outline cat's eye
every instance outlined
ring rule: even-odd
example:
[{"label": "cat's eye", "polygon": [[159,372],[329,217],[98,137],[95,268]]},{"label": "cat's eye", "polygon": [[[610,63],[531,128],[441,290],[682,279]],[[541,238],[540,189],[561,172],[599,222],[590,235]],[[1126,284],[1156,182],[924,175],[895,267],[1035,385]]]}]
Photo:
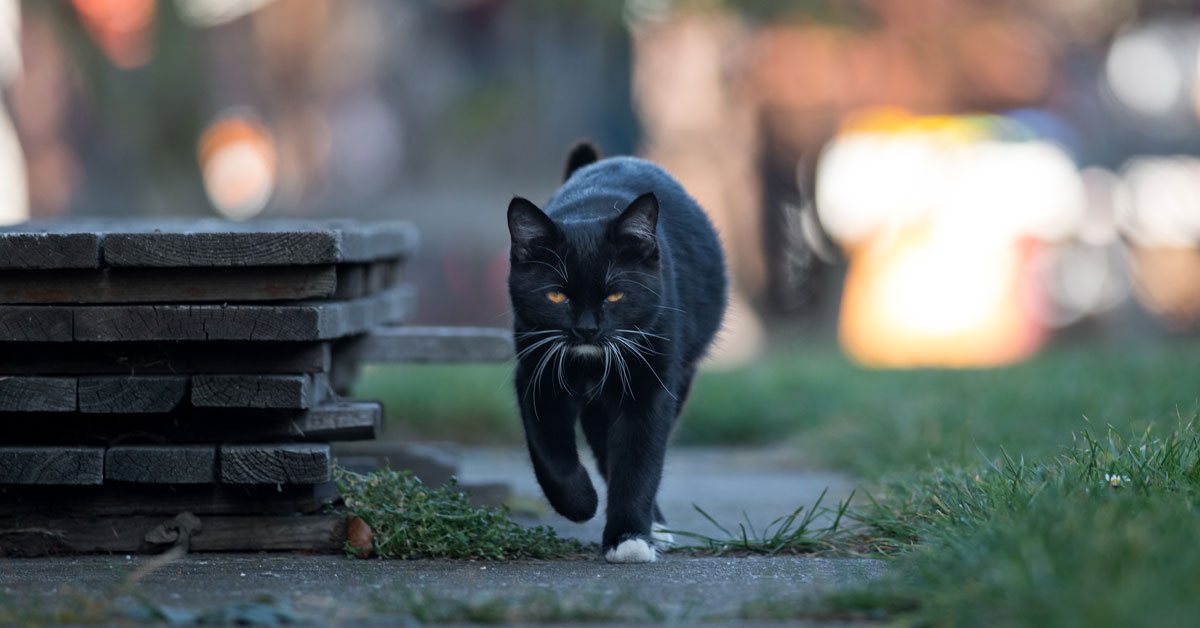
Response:
[{"label": "cat's eye", "polygon": [[620,301],[624,297],[623,293],[618,292],[614,293],[608,295],[605,300],[608,302],[613,303]]},{"label": "cat's eye", "polygon": [[554,303],[559,304],[563,303],[567,301],[567,297],[564,293],[557,291],[554,291],[546,293],[546,297]]}]

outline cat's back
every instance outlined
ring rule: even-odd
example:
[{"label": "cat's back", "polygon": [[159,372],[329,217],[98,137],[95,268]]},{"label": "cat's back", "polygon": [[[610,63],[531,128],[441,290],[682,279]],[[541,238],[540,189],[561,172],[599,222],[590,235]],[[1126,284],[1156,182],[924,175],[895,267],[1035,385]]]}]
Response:
[{"label": "cat's back", "polygon": [[636,198],[648,192],[654,192],[659,204],[659,232],[670,240],[697,240],[698,245],[707,241],[719,248],[716,233],[707,216],[687,193],[679,182],[661,167],[649,161],[634,157],[623,156],[603,159],[576,170],[550,200],[546,208],[546,213],[557,220],[567,222],[610,218],[617,215]]}]

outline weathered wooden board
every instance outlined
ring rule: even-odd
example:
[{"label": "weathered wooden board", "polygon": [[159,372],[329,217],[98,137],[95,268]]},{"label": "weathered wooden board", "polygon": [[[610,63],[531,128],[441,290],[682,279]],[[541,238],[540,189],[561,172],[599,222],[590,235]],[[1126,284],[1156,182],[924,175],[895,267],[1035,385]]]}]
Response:
[{"label": "weathered wooden board", "polygon": [[39,306],[0,306],[0,342],[67,342],[73,340],[73,314],[70,308],[50,308]]},{"label": "weathered wooden board", "polygon": [[[208,302],[212,303],[278,301],[331,297],[337,289],[338,271],[334,265],[317,266],[263,267],[214,269],[206,268],[112,268],[85,270],[0,271],[0,304],[43,304],[66,303],[89,304],[118,303],[179,303]],[[365,284],[360,281],[360,297]]]},{"label": "weathered wooden board", "polygon": [[[171,340],[221,340],[310,341],[337,338],[364,331],[380,324],[405,318],[412,309],[415,296],[412,286],[401,286],[376,296],[338,302],[311,302],[283,305],[168,305],[74,306],[74,340],[105,342],[121,342]],[[60,306],[39,306],[50,309]],[[6,306],[0,306],[1,314]]]},{"label": "weathered wooden board", "polygon": [[106,480],[150,484],[206,484],[216,482],[215,462],[217,448],[213,445],[120,445],[110,447],[106,450],[104,475]]},{"label": "weathered wooden board", "polygon": [[306,409],[314,406],[326,397],[329,391],[328,380],[324,374],[308,375],[240,375],[197,375],[192,377],[191,404],[197,407]]},{"label": "weathered wooden board", "polygon": [[334,483],[286,485],[180,484],[167,488],[157,485],[113,482],[98,486],[34,486],[0,485],[0,516],[34,513],[55,516],[173,515],[186,511],[200,516],[252,514],[263,515],[296,515],[322,512],[328,502],[339,497]]},{"label": "weathered wooden board", "polygon": [[78,379],[78,408],[80,412],[98,414],[127,413],[166,413],[174,409],[185,399],[188,389],[188,377],[184,376],[87,376]]},{"label": "weathered wooden board", "polygon": [[322,404],[287,421],[287,437],[304,440],[341,441],[370,440],[376,438],[382,430],[382,407],[376,402],[352,401],[335,401]]},{"label": "weathered wooden board", "polygon": [[5,441],[34,445],[50,445],[64,443],[233,443],[354,441],[375,439],[382,431],[382,410],[377,402],[333,401],[302,411],[252,410],[239,409],[236,413],[222,408],[199,408],[181,407],[167,416],[152,414],[111,414],[101,417],[79,413],[56,414],[51,417],[43,413],[0,414],[0,430]]},{"label": "weathered wooden board", "polygon": [[[0,518],[0,557],[28,557],[77,553],[161,553],[165,546],[148,542],[152,532],[173,522],[173,518],[160,516],[80,517],[73,518],[55,517],[42,514],[29,514]],[[346,539],[346,517],[337,515],[283,516],[218,516],[199,517],[199,528],[190,535],[188,543],[190,552],[229,552],[294,551],[328,553],[343,553]]]},{"label": "weathered wooden board", "polygon": [[103,483],[104,457],[104,447],[46,447],[0,446],[0,484],[39,485],[97,485]]},{"label": "weathered wooden board", "polygon": [[368,336],[358,343],[357,358],[364,362],[502,362],[511,359],[514,354],[511,330],[496,328],[468,327],[440,327],[383,326],[374,328]]},{"label": "weathered wooden board", "polygon": [[309,265],[370,261],[409,256],[416,248],[417,232],[410,224],[402,221],[366,222],[351,220],[272,220],[241,222],[206,220],[89,219],[58,222],[32,222],[0,228],[0,269],[36,269],[97,268],[103,266],[218,267]]},{"label": "weathered wooden board", "polygon": [[100,264],[100,235],[87,231],[51,233],[40,231],[37,224],[27,224],[0,228],[0,268],[11,269],[43,269],[98,268]]},{"label": "weathered wooden board", "polygon": [[201,220],[177,222],[140,222],[134,225],[117,223],[106,226],[101,246],[102,259],[105,266],[212,267],[286,265],[307,265],[367,261],[408,255],[416,245],[416,232],[410,224],[397,221],[373,223],[342,221],[271,220],[240,223]]},{"label": "weathered wooden board", "polygon": [[336,292],[332,297],[336,299],[347,299],[358,298],[372,293],[368,291],[367,282],[367,264],[353,264],[337,266],[337,283]]},{"label": "weathered wooden board", "polygon": [[47,343],[6,343],[0,349],[0,373],[55,375],[121,374],[128,375],[218,373],[265,373],[286,374],[328,372],[331,367],[331,349],[329,341],[260,343],[220,341],[185,342],[110,343],[102,342]]},{"label": "weathered wooden board", "polygon": [[220,447],[219,458],[221,481],[228,484],[299,484],[328,482],[332,475],[332,461],[329,444],[262,444],[258,445],[228,445]]},{"label": "weathered wooden board", "polygon": [[0,412],[68,412],[76,410],[77,384],[75,378],[65,377],[44,377],[0,375]]}]

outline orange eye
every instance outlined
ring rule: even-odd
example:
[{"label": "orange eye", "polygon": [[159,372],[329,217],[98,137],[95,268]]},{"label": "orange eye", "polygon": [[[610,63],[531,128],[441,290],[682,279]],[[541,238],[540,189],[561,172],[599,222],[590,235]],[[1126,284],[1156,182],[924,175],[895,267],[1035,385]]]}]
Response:
[{"label": "orange eye", "polygon": [[606,299],[607,302],[614,303],[619,301],[624,297],[623,293],[617,292],[619,293],[614,293],[607,296]]},{"label": "orange eye", "polygon": [[559,304],[563,303],[567,301],[567,297],[563,292],[554,291],[546,294],[547,298],[554,303]]}]

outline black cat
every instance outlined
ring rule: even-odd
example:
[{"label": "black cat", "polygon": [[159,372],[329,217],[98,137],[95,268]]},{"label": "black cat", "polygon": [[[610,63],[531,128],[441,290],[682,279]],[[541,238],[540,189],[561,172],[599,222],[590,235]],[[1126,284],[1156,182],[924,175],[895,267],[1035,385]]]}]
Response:
[{"label": "black cat", "polygon": [[649,562],[656,559],[656,544],[668,539],[659,530],[664,519],[656,501],[668,439],[691,386],[696,367],[721,324],[727,297],[726,269],[717,233],[698,205],[668,173],[648,161],[626,157],[602,159],[593,145],[583,142],[570,151],[564,184],[548,202],[545,213],[525,198],[515,197],[507,209],[512,248],[509,291],[514,311],[514,336],[517,350],[516,391],[535,474],[553,508],[572,521],[587,521],[596,513],[597,494],[578,457],[574,433],[577,417],[608,487],[607,519],[601,544],[609,562]]}]

